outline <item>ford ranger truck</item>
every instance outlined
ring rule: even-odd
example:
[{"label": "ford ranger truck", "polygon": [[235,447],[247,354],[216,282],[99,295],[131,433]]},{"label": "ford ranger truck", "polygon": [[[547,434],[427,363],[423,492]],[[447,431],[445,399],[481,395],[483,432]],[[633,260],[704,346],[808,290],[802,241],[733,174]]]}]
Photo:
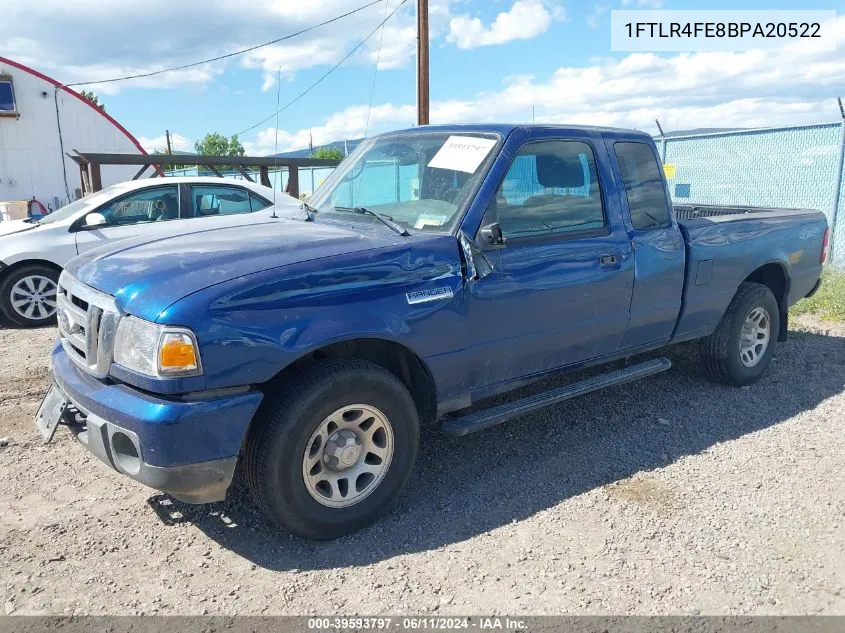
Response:
[{"label": "ford ranger truck", "polygon": [[257,225],[132,238],[73,258],[58,281],[58,341],[51,353],[52,383],[35,420],[48,442],[60,421],[94,454],[114,470],[190,504],[223,501],[238,464],[257,505],[278,525],[307,538],[334,538],[367,525],[394,503],[409,478],[417,453],[420,425],[439,424],[445,432],[465,435],[593,390],[651,376],[670,367],[667,358],[654,357],[521,399],[467,411],[475,403],[556,374],[629,357],[674,343],[699,339],[703,365],[710,378],[731,385],[749,385],[760,378],[787,332],[788,306],[817,289],[829,232],[823,213],[805,210],[687,206],[673,210],[653,138],[635,131],[574,126],[424,126],[367,139],[344,161],[307,203]]}]

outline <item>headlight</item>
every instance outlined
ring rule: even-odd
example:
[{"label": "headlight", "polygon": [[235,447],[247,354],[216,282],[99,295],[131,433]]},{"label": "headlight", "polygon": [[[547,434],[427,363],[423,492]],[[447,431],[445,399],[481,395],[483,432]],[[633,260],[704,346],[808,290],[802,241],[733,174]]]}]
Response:
[{"label": "headlight", "polygon": [[200,375],[202,370],[198,347],[193,332],[185,328],[155,324],[132,316],[121,319],[116,332],[114,348],[114,362],[126,368],[151,377],[180,377]]}]

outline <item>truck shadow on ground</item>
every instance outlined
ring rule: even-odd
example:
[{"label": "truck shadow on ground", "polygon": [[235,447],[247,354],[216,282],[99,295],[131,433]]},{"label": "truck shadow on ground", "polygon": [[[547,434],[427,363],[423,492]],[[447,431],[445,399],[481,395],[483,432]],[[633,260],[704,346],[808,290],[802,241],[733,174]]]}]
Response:
[{"label": "truck shadow on ground", "polygon": [[[731,388],[708,382],[701,369],[696,345],[685,344],[667,350],[674,366],[670,371],[643,381],[592,394],[462,439],[446,436],[431,428],[423,431],[416,469],[397,506],[376,524],[350,536],[328,542],[308,542],[292,536],[270,524],[252,504],[244,484],[237,482],[224,503],[194,507],[157,494],[148,501],[165,524],[189,521],[216,542],[261,567],[276,570],[331,568],[375,563],[404,553],[436,549],[529,517],[577,495],[645,471],[660,468],[684,456],[700,453],[719,443],[781,423],[845,389],[845,339],[799,332],[790,334],[790,341],[781,345],[765,378],[750,388]],[[546,387],[574,380],[572,376],[543,382]],[[538,385],[509,396],[521,396],[543,388]]]}]

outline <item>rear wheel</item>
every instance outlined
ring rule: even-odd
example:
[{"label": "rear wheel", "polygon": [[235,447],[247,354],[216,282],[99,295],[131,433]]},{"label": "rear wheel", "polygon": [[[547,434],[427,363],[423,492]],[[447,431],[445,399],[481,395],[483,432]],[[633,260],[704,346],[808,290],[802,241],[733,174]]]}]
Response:
[{"label": "rear wheel", "polygon": [[258,505],[273,521],[299,536],[316,539],[335,538],[366,526],[387,510],[398,497],[411,472],[418,447],[418,416],[413,400],[405,387],[393,374],[374,364],[355,359],[324,362],[315,366],[279,396],[263,405],[251,428],[244,455],[244,467],[247,483]]},{"label": "rear wheel", "polygon": [[18,327],[35,327],[53,324],[56,320],[56,311],[57,287],[60,270],[43,264],[28,264],[15,269],[4,277],[0,285],[0,312],[5,322]]},{"label": "rear wheel", "polygon": [[779,334],[780,320],[779,306],[772,292],[768,287],[754,283],[743,283],[740,287],[715,331],[702,340],[701,348],[706,371],[711,379],[730,385],[741,386],[753,383],[762,375],[770,363]]}]

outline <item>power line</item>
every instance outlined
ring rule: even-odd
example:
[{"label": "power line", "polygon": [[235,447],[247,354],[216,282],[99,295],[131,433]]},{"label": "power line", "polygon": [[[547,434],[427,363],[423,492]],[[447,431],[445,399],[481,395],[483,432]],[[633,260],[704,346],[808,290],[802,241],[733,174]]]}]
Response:
[{"label": "power line", "polygon": [[191,63],[155,71],[95,81],[88,81],[63,84],[67,87],[111,83],[133,79],[146,78],[169,72],[182,70],[218,61],[240,55],[271,45],[288,40],[337,21],[366,9],[385,0],[372,0],[371,2],[333,18],[298,31],[267,42],[256,45],[237,51]]},{"label": "power line", "polygon": [[[370,120],[376,82],[378,74],[385,27],[384,23],[381,28],[374,72],[369,103],[368,108],[364,134],[365,139],[367,136]],[[386,0],[385,5],[385,14],[389,7],[389,0]]]},{"label": "power line", "polygon": [[307,88],[274,113],[249,127],[237,133],[237,137],[256,128],[277,116],[302,98],[323,81],[346,61],[374,35],[408,0],[402,0],[383,20],[346,55],[336,64]]}]

